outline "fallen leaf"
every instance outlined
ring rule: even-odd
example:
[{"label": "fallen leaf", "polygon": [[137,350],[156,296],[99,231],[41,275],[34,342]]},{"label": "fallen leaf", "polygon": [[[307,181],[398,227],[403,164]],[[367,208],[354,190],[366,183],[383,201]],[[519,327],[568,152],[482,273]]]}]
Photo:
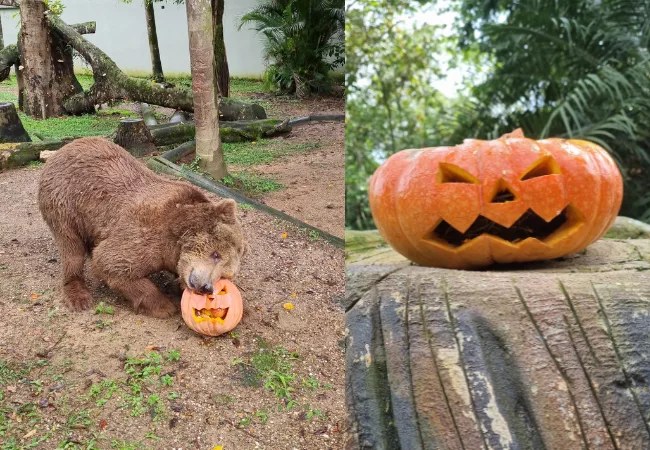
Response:
[{"label": "fallen leaf", "polygon": [[295,298],[297,295],[294,291],[291,295],[292,298]]},{"label": "fallen leaf", "polygon": [[223,450],[223,446],[221,445],[217,445],[211,450]]},{"label": "fallen leaf", "polygon": [[161,347],[153,345],[148,345],[147,347],[146,345],[146,350],[149,351],[159,351]]},{"label": "fallen leaf", "polygon": [[22,437],[23,440],[29,439],[30,438],[36,434],[36,429],[33,429]]},{"label": "fallen leaf", "polygon": [[282,235],[282,238],[287,238],[288,234],[289,233],[284,232]]},{"label": "fallen leaf", "polygon": [[328,184],[328,187],[333,187],[333,184]]},{"label": "fallen leaf", "polygon": [[256,141],[252,141],[252,144],[256,144]]},{"label": "fallen leaf", "polygon": [[34,293],[31,294],[31,299],[36,299],[40,296],[38,294]]},{"label": "fallen leaf", "polygon": [[289,311],[295,308],[294,307],[293,303],[289,302],[283,304],[283,308],[288,311]]},{"label": "fallen leaf", "polygon": [[100,431],[103,431],[107,425],[107,421],[106,419],[102,419],[99,424]]}]

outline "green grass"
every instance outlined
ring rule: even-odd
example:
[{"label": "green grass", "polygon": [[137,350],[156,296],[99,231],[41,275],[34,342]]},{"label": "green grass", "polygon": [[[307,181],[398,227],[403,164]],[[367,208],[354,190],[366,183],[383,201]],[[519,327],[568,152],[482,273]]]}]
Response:
[{"label": "green grass", "polygon": [[286,145],[283,141],[273,140],[259,140],[259,141],[239,143],[224,143],[223,146],[225,158],[228,165],[245,166],[250,166],[270,163],[279,158],[293,153],[305,151],[320,147],[319,143],[291,144]]},{"label": "green grass", "polygon": [[286,187],[279,183],[272,178],[247,171],[239,171],[241,172],[231,174],[219,181],[223,184],[234,189],[242,191],[250,195],[260,195],[280,190]]},{"label": "green grass", "polygon": [[52,118],[45,120],[39,120],[29,117],[22,113],[18,113],[27,132],[31,135],[37,133],[41,135],[46,139],[59,139],[67,137],[96,136],[103,136],[112,133],[118,127],[120,116],[89,115]]},{"label": "green grass", "polygon": [[208,173],[201,171],[199,164],[200,158],[196,157],[190,164],[181,163],[181,167],[186,170],[199,174],[207,178],[231,188],[252,196],[259,195],[283,189],[285,186],[279,183],[272,178],[249,171],[243,170],[229,175],[220,180],[216,180],[213,176]]},{"label": "green grass", "polygon": [[[67,137],[96,136],[107,135],[115,131],[121,118],[138,116],[137,114],[127,110],[113,108],[98,111],[96,115],[88,115],[53,118],[45,120],[38,120],[19,112],[19,116],[27,132],[35,139],[34,133],[39,134],[48,139],[59,139]],[[0,90],[0,102],[12,102],[16,104],[18,100],[16,91],[8,92]],[[91,75],[78,75],[78,80],[86,90],[92,85],[93,79]],[[12,77],[0,83],[0,88],[17,88],[16,77]]]}]

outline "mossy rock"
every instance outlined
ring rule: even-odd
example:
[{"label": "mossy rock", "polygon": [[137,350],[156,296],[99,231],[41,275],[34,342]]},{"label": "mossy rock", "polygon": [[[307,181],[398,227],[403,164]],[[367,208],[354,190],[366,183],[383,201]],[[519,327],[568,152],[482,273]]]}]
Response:
[{"label": "mossy rock", "polygon": [[630,218],[622,216],[618,216],[615,222],[604,236],[605,239],[650,239],[650,225],[646,223]]}]

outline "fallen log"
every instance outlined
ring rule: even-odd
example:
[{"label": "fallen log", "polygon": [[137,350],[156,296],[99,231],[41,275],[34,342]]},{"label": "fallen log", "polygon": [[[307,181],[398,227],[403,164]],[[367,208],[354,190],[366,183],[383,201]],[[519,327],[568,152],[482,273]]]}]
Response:
[{"label": "fallen log", "polygon": [[190,121],[187,115],[184,111],[180,110],[176,110],[169,120],[169,123],[177,123]]},{"label": "fallen log", "polygon": [[[70,114],[80,114],[97,105],[116,100],[128,100],[184,110],[189,112],[193,112],[193,96],[190,90],[173,87],[166,87],[162,84],[152,83],[148,80],[129,77],[120,70],[113,60],[108,57],[103,51],[87,40],[73,27],[62,21],[60,17],[54,14],[48,14],[47,18],[52,31],[57,34],[62,41],[66,42],[84,58],[91,66],[95,82],[88,91],[80,92],[65,99],[64,108]],[[252,104],[232,99],[222,99],[220,106],[220,120],[249,120],[266,118],[266,114],[263,108],[257,104]]]},{"label": "fallen log", "polygon": [[32,161],[38,161],[40,156],[40,152],[46,150],[56,150],[77,138],[65,138],[61,140],[56,140],[33,142],[11,143],[4,143],[0,144],[0,170],[15,168],[26,165]]},{"label": "fallen log", "polygon": [[187,155],[195,151],[196,147],[196,141],[192,140],[184,143],[173,149],[166,152],[161,155],[161,157],[175,163],[182,158]]},{"label": "fallen log", "polygon": [[[220,130],[222,142],[230,143],[252,141],[260,139],[264,137],[272,137],[290,132],[291,128],[287,120],[271,119],[266,119],[262,120],[225,122],[220,122]],[[155,126],[149,127],[156,146],[162,146],[179,144],[194,139],[195,135],[195,126],[193,121],[170,124],[162,124]]]},{"label": "fallen log", "polygon": [[346,314],[346,389],[352,439],[349,448],[372,449],[382,448],[403,449],[447,448],[481,449],[542,448],[625,449],[650,448],[650,434],[647,423],[650,413],[650,359],[650,328],[647,323],[650,301],[650,240],[600,240],[579,254],[552,261],[518,265],[514,270],[466,271],[417,267],[372,236],[364,241],[355,237],[357,249],[350,248],[347,255]]}]

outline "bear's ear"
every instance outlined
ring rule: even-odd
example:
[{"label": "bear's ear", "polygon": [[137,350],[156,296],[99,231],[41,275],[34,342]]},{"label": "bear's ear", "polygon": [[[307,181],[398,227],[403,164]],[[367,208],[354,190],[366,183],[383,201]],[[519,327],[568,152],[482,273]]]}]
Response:
[{"label": "bear's ear", "polygon": [[236,224],[236,207],[237,205],[235,201],[231,199],[226,199],[219,202],[214,205],[214,209],[217,217],[220,222],[231,224]]}]

